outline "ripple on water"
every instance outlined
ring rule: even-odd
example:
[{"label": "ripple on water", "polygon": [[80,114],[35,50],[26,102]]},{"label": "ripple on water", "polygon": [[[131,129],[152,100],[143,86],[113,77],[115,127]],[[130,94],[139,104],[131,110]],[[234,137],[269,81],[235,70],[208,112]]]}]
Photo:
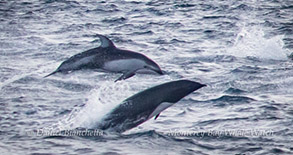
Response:
[{"label": "ripple on water", "polygon": [[225,106],[239,104],[245,104],[250,103],[257,100],[254,99],[249,97],[243,96],[236,96],[224,95],[220,97],[215,99],[210,100],[207,102],[211,102],[216,106],[224,107]]},{"label": "ripple on water", "polygon": [[238,117],[240,118],[235,117],[233,118],[217,119],[213,119],[205,121],[201,121],[197,123],[199,126],[215,125],[224,123],[236,121],[236,122],[240,120],[249,120],[249,118],[247,117]]},{"label": "ripple on water", "polygon": [[107,18],[102,20],[102,22],[106,23],[119,24],[125,23],[127,20],[127,18],[123,17],[116,17],[112,18],[109,18],[111,19]]},{"label": "ripple on water", "polygon": [[92,86],[91,86],[87,84],[82,84],[70,82],[68,82],[57,80],[49,80],[48,82],[53,86],[58,87],[56,88],[61,88],[66,90],[71,91],[79,92],[88,91],[92,89]]},{"label": "ripple on water", "polygon": [[241,89],[231,87],[224,91],[225,93],[237,95],[246,93],[247,92]]}]

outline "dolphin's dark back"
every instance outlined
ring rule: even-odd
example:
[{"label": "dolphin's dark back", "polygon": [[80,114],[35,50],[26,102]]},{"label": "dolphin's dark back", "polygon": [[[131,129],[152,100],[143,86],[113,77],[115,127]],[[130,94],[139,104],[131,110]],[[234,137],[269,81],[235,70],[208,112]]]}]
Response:
[{"label": "dolphin's dark back", "polygon": [[175,103],[192,92],[202,87],[206,86],[206,85],[196,82],[188,80],[177,80],[179,81],[174,81],[166,83],[150,88],[132,96],[125,100],[133,100],[142,96],[149,96],[146,98],[152,98],[152,97],[160,95],[161,102],[166,102]]},{"label": "dolphin's dark back", "polygon": [[130,129],[137,126],[142,123],[148,120],[150,115],[160,104],[164,102],[175,103],[192,92],[202,87],[207,86],[202,84],[195,82],[187,80],[178,80],[180,81],[175,81],[162,84],[145,90],[134,95],[130,97],[125,100],[115,108],[108,114],[105,116],[102,122],[99,127],[99,128],[104,130],[109,129],[118,132],[122,132]]}]

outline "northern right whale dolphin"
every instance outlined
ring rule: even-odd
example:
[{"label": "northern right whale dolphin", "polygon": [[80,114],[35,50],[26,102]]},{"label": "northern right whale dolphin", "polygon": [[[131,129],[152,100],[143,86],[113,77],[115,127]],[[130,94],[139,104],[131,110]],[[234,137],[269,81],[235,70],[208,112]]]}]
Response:
[{"label": "northern right whale dolphin", "polygon": [[100,38],[101,44],[98,48],[91,49],[81,53],[75,55],[71,57],[65,61],[53,72],[45,77],[47,77],[59,72],[63,73],[67,73],[72,71],[84,69],[98,69],[104,71],[119,73],[124,74],[115,81],[126,79],[132,77],[136,72],[143,71],[150,71],[155,72],[161,75],[163,74],[159,66],[155,62],[144,55],[139,53],[120,49],[115,47],[114,43],[110,39],[103,35],[98,34],[97,36]]},{"label": "northern right whale dolphin", "polygon": [[187,80],[177,80],[179,81],[174,81],[162,84],[145,90],[134,95],[130,97],[125,100],[104,117],[101,122],[97,124],[97,128],[103,130],[107,130],[117,132],[123,132],[127,130],[131,129],[139,125],[153,117],[157,118],[161,112],[174,104],[184,97],[196,90],[206,86],[206,85],[191,81]]}]

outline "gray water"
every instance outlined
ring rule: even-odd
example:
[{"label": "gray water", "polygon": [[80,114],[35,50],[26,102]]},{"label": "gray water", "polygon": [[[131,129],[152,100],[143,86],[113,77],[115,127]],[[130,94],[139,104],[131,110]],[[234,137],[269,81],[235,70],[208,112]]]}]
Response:
[{"label": "gray water", "polygon": [[[263,0],[233,1],[199,0],[187,1],[125,0],[111,1],[77,0],[32,0],[28,1],[0,0],[0,7],[0,127],[0,150],[2,154],[159,154],[293,154],[293,142],[293,69],[292,60],[288,57],[293,51],[293,2],[289,0]],[[209,85],[193,93],[163,112],[157,120],[152,119],[137,127],[120,135],[102,134],[91,136],[72,135],[50,135],[51,131],[72,130],[79,127],[82,131],[89,129],[106,113],[126,98],[140,91],[162,83],[180,79],[189,79]],[[103,34],[111,38],[117,47],[143,53],[158,63],[167,75],[162,76],[152,75],[137,75],[127,80],[115,83],[113,81],[118,78],[119,74],[102,73],[89,70],[76,71],[70,74],[57,74],[47,78],[42,77],[57,69],[60,63],[73,55],[98,46],[100,42],[96,34]]]}]

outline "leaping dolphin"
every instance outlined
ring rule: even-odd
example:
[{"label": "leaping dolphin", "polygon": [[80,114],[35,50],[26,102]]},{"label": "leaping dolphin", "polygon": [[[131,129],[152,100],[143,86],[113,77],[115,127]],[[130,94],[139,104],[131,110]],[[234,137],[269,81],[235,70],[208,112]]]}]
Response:
[{"label": "leaping dolphin", "polygon": [[107,130],[121,133],[125,131],[133,128],[139,125],[155,116],[155,119],[157,119],[161,112],[174,104],[184,97],[196,90],[207,85],[199,83],[187,80],[178,80],[180,81],[175,81],[162,84],[145,90],[134,95],[130,97],[125,100],[110,112],[102,118],[101,122],[97,124],[97,128],[103,130]]},{"label": "leaping dolphin", "polygon": [[104,71],[119,73],[123,73],[115,82],[119,80],[124,80],[133,76],[140,71],[150,71],[155,72],[161,75],[163,74],[161,69],[155,62],[144,55],[139,53],[121,49],[115,47],[114,43],[110,39],[103,35],[98,34],[99,39],[100,37],[101,44],[100,46],[75,55],[71,57],[65,61],[53,72],[45,77],[47,77],[59,72],[66,73],[77,70],[86,69],[98,69]]}]

